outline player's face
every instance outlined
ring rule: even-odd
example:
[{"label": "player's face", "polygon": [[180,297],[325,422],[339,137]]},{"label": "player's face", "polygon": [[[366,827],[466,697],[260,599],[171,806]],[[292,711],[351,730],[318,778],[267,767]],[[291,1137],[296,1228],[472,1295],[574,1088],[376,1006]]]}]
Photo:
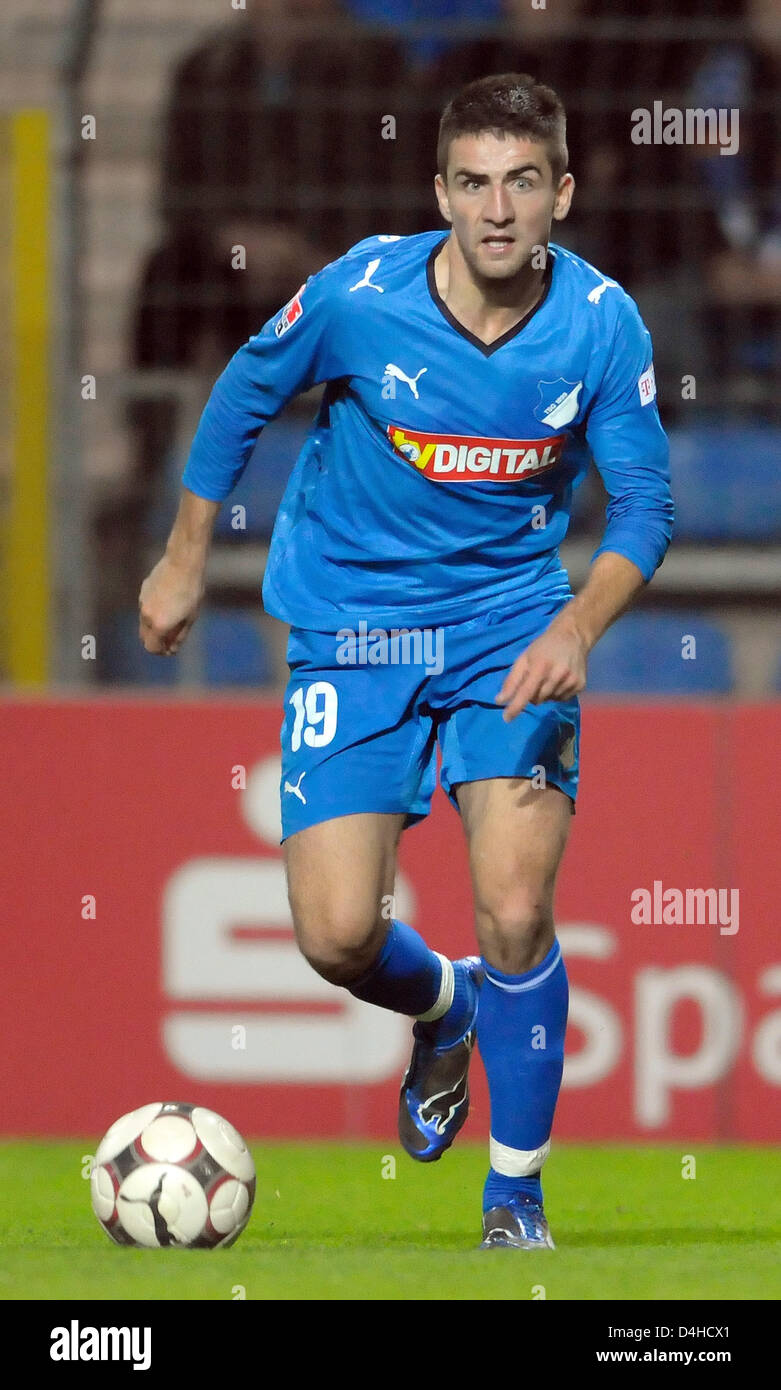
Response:
[{"label": "player's face", "polygon": [[466,263],[477,276],[493,279],[512,278],[530,261],[535,247],[547,246],[552,220],[566,217],[574,187],[572,176],[567,174],[555,185],[545,145],[512,134],[501,137],[488,132],[456,137],[450,144],[446,182],[437,174],[435,185],[441,213],[450,224]]}]

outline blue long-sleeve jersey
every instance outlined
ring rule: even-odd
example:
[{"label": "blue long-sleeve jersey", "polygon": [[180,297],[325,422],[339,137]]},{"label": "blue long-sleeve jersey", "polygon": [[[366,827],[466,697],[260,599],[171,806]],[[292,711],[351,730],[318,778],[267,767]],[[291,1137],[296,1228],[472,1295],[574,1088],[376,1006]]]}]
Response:
[{"label": "blue long-sleeve jersey", "polygon": [[226,499],[246,466],[259,431],[295,394],[326,382],[319,412],[289,480],[276,520],[263,586],[264,604],[271,614],[300,627],[332,632],[362,618],[383,625],[434,625],[571,592],[557,550],[569,523],[571,497],[593,458],[609,494],[606,529],[599,550],[623,554],[650,580],[671,539],[672,515],[667,442],[657,411],[650,337],[630,296],[585,261],[555,244],[549,247],[543,297],[524,320],[488,346],[453,318],[437,291],[433,263],[448,234],[440,231],[403,238],[383,236],[366,239],[312,277],[288,304],[236,353],[214,386],[197,430],[181,481],[195,494],[216,500]]}]

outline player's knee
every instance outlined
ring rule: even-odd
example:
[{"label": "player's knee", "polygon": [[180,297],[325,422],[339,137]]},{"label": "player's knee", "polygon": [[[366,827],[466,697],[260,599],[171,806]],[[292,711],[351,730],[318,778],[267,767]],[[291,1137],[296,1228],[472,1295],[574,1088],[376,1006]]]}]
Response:
[{"label": "player's knee", "polygon": [[552,906],[549,902],[535,899],[521,894],[505,898],[490,904],[483,904],[478,912],[478,934],[482,953],[499,971],[510,974],[519,974],[533,968],[545,955],[553,943],[555,933]]},{"label": "player's knee", "polygon": [[321,941],[307,945],[300,943],[300,949],[310,965],[319,975],[334,985],[348,986],[366,974],[378,954],[377,947],[356,946],[332,941]]},{"label": "player's knee", "polygon": [[322,911],[315,916],[309,913],[294,913],[294,925],[299,948],[307,961],[318,974],[333,984],[347,985],[368,971],[382,946],[382,931],[370,913],[362,913],[352,905],[347,905],[341,910]]}]

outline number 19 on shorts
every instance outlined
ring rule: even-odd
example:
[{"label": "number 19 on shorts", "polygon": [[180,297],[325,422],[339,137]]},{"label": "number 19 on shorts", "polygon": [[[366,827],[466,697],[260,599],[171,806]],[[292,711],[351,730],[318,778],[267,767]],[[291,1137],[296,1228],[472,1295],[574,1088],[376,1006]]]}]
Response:
[{"label": "number 19 on shorts", "polygon": [[336,733],[338,700],[336,689],[329,681],[315,681],[304,689],[300,687],[293,692],[289,702],[294,707],[295,715],[291,738],[291,751],[295,753],[300,748],[302,739],[308,747],[321,747],[330,743]]}]

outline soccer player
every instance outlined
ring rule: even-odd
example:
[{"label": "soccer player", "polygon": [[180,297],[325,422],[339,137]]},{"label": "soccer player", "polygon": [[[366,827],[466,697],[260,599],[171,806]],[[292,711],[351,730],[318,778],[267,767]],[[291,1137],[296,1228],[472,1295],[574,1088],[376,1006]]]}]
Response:
[{"label": "soccer player", "polygon": [[[490,1165],[483,1193],[483,1247],[553,1248],[540,1189],[563,1066],[569,985],[552,918],[554,886],[574,807],[578,779],[579,703],[590,649],[652,577],[670,542],[672,512],[666,440],[657,413],[650,338],[634,303],[615,281],[550,240],[552,222],[565,218],[572,196],[562,103],[554,92],[526,75],[506,74],[471,82],[446,106],[440,124],[435,191],[446,228],[410,237],[374,235],[310,278],[288,304],[236,353],[212,389],[184,470],[182,501],[163,557],[142,585],[140,631],[147,651],[176,653],[198,612],[214,518],[249,459],[258,431],[297,393],[325,382],[321,406],[279,509],[263,585],[265,608],[291,625],[282,743],[281,821],[292,916],[299,948],[317,972],[358,998],[415,1018],[413,1055],[401,1088],[398,1135],[408,1154],[423,1162],[440,1159],[467,1118],[469,1056],[477,1040],[490,1091]],[[386,914],[401,831],[427,815],[435,782],[437,744],[441,751],[441,783],[464,823],[472,881],[478,955],[454,962],[431,949],[416,929]],[[571,496],[593,459],[609,494],[606,529],[584,586],[574,597],[557,551],[567,528]]]}]

